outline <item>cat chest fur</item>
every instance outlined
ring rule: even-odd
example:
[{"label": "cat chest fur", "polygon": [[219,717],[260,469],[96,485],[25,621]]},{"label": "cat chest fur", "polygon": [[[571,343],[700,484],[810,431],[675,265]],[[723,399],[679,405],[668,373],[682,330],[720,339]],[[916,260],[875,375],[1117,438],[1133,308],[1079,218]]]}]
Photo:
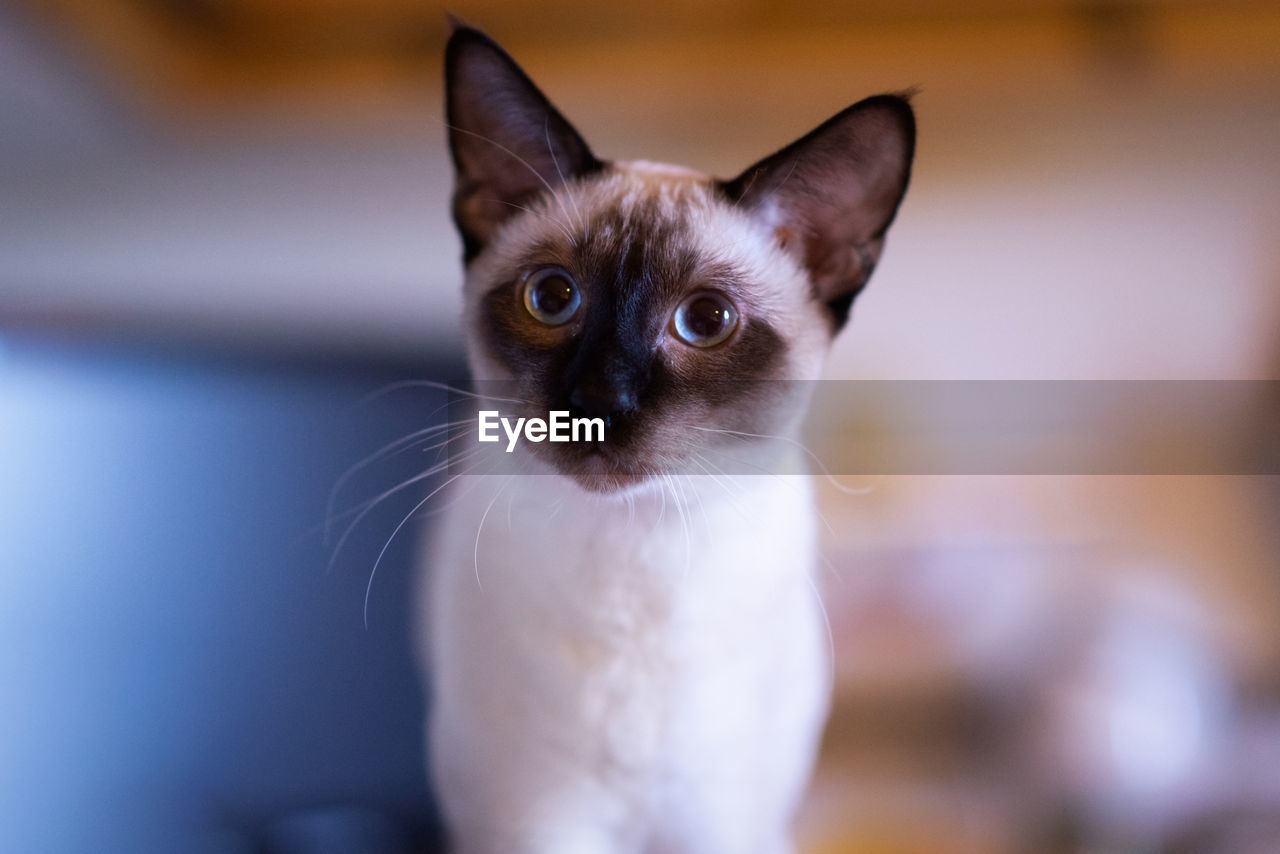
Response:
[{"label": "cat chest fur", "polygon": [[[588,495],[562,477],[487,478],[453,503],[442,525],[426,602],[429,664],[435,675],[436,762],[442,779],[452,780],[467,803],[523,803],[520,765],[538,755],[538,768],[588,793],[575,810],[599,809],[642,834],[646,815],[674,813],[663,801],[674,792],[748,785],[746,781],[803,776],[793,745],[777,744],[777,757],[757,741],[761,732],[814,729],[801,723],[820,720],[826,693],[825,636],[809,571],[813,556],[812,510],[808,484],[803,478],[742,477],[731,483],[687,476],[668,494],[652,491],[629,502]],[[465,769],[485,768],[472,778]]]}]

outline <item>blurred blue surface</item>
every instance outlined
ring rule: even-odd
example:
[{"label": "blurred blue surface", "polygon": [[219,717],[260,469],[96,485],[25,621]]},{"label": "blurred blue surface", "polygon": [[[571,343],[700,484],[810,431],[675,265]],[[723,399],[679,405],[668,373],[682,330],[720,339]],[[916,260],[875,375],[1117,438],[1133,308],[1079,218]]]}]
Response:
[{"label": "blurred blue surface", "polygon": [[[418,543],[408,527],[388,551],[372,587],[367,630],[363,622],[365,587],[377,550],[422,489],[407,489],[366,518],[327,571],[331,548],[321,541],[326,499],[341,472],[386,442],[421,427],[443,396],[415,388],[357,405],[360,397],[395,380],[429,375],[433,366],[352,368],[61,343],[0,335],[0,852],[426,851],[436,837],[423,765],[421,723],[423,702],[408,638],[412,555]],[[375,466],[344,488],[337,507],[350,507],[422,469],[422,455],[410,451]]]}]

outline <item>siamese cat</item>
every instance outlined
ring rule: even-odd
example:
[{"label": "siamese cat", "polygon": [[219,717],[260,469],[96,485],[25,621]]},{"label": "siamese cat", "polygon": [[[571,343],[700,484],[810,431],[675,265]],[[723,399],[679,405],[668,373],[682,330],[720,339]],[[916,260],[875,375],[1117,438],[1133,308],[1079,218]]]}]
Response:
[{"label": "siamese cat", "polygon": [[430,684],[428,764],[455,850],[461,854],[777,854],[794,851],[791,823],[814,763],[830,693],[829,636],[814,581],[816,512],[808,476],[726,472],[725,447],[741,453],[757,439],[796,436],[808,387],[876,264],[909,179],[915,136],[913,113],[905,98],[884,94],[857,103],[729,181],[668,164],[602,160],[507,54],[482,32],[459,25],[447,45],[446,70],[448,137],[456,173],[453,213],[465,253],[464,338],[477,388],[498,382],[505,395],[489,406],[515,418],[565,412],[607,424],[604,440],[520,443],[527,473],[474,475],[444,512],[431,540],[420,611],[424,668]]}]

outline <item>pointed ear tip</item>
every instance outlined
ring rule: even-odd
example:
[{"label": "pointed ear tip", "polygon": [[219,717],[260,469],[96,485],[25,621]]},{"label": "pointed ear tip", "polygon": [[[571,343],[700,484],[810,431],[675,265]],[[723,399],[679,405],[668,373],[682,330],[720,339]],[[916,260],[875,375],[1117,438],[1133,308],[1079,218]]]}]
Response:
[{"label": "pointed ear tip", "polygon": [[485,32],[469,25],[464,24],[452,32],[445,47],[444,58],[445,77],[448,89],[474,79],[477,73],[484,74],[480,69],[509,66],[514,64],[504,50]]},{"label": "pointed ear tip", "polygon": [[916,93],[915,89],[889,93],[872,96],[859,103],[854,107],[865,109],[884,109],[894,113],[901,118],[908,120],[914,120],[914,109],[911,102]]},{"label": "pointed ear tip", "polygon": [[910,99],[915,93],[915,89],[901,92],[877,95],[867,98],[850,108],[849,114],[864,114],[879,113],[887,117],[890,122],[898,127],[909,140],[913,140],[916,134],[916,118]]},{"label": "pointed ear tip", "polygon": [[450,35],[446,47],[446,56],[455,55],[460,50],[471,45],[482,45],[492,48],[497,48],[496,43],[483,31],[468,24],[450,13],[447,17],[451,28]]}]

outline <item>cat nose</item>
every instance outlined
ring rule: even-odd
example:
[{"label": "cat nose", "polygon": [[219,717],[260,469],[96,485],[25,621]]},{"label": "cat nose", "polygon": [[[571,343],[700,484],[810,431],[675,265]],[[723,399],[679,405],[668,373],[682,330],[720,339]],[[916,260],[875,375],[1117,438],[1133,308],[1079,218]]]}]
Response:
[{"label": "cat nose", "polygon": [[611,422],[634,411],[638,407],[635,391],[629,388],[609,385],[581,384],[570,393],[569,402],[575,414],[590,418],[601,417]]}]

